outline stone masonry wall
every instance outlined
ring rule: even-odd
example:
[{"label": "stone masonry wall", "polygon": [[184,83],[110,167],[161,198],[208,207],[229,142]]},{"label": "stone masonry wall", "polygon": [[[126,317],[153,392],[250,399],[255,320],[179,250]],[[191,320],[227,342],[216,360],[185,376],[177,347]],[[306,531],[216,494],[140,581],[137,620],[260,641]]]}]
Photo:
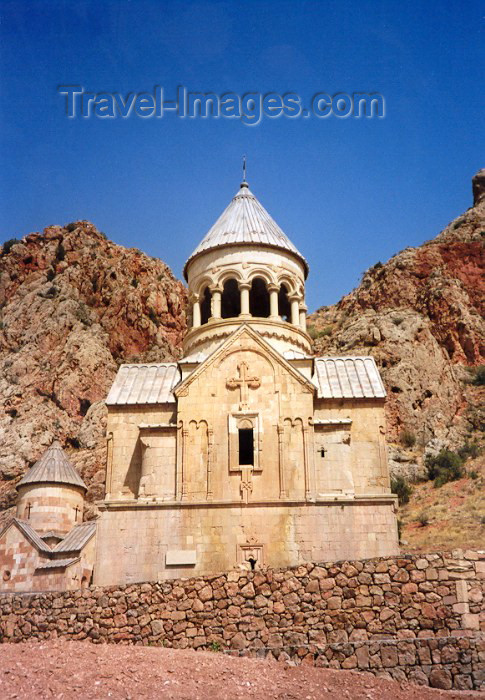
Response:
[{"label": "stone masonry wall", "polygon": [[3,641],[21,641],[27,638],[46,639],[57,635],[71,639],[90,639],[95,643],[109,642],[201,648],[238,654],[267,655],[335,668],[360,669],[444,688],[480,688],[485,682],[483,663],[485,656],[483,598],[485,578],[485,553],[458,550],[450,554],[405,555],[398,557],[337,563],[307,564],[292,568],[255,571],[232,571],[218,575],[107,588],[96,587],[79,591],[0,595],[0,628]]}]

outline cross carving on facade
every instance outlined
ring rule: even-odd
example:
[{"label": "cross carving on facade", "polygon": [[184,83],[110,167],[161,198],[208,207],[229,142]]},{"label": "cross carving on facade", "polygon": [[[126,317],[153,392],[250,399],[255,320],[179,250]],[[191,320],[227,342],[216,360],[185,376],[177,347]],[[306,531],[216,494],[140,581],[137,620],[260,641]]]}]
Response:
[{"label": "cross carving on facade", "polygon": [[260,387],[260,379],[255,376],[252,377],[248,376],[248,366],[245,362],[241,362],[238,366],[239,378],[227,379],[227,387],[230,389],[240,388],[240,410],[246,410],[248,407],[248,388],[256,389]]}]

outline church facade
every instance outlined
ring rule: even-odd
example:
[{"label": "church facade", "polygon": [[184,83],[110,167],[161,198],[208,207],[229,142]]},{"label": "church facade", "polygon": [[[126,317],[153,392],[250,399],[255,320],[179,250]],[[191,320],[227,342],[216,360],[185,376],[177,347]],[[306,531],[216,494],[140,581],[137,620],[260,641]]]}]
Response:
[{"label": "church facade", "polygon": [[305,284],[309,265],[243,181],[238,193],[187,261],[184,270],[189,289],[191,309],[190,328],[185,337],[183,358],[177,363],[122,365],[108,396],[106,499],[100,504],[94,582],[101,585],[214,573],[238,567],[289,566],[308,561],[349,559],[393,555],[398,549],[395,497],[390,491],[385,439],[385,390],[372,357],[313,357],[306,327]]}]

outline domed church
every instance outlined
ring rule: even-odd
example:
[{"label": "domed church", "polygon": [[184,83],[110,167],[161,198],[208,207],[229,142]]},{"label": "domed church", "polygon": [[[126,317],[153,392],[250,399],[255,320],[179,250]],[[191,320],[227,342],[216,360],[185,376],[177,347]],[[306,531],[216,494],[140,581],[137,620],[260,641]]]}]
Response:
[{"label": "domed church", "polygon": [[94,583],[105,585],[215,573],[239,567],[251,569],[297,565],[309,561],[326,561],[391,555],[398,552],[395,496],[391,494],[385,442],[385,391],[373,357],[313,357],[306,327],[305,283],[309,270],[306,260],[263,207],[244,180],[234,198],[187,260],[184,270],[190,293],[190,326],[183,344],[183,357],[178,363],[122,364],[108,395],[106,495],[98,518]]}]

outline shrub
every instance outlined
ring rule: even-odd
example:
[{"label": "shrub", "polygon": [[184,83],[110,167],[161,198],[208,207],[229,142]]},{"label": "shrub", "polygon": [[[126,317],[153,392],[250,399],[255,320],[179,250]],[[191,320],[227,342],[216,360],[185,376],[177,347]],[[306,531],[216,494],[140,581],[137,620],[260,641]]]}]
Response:
[{"label": "shrub", "polygon": [[150,308],[148,312],[148,315],[150,319],[157,327],[160,325],[160,321],[154,309],[152,308]]},{"label": "shrub", "polygon": [[473,470],[469,472],[469,477],[473,480],[477,480],[479,477],[479,473],[475,470]]},{"label": "shrub", "polygon": [[474,459],[479,456],[481,452],[481,448],[477,442],[470,442],[466,441],[462,447],[458,449],[458,454],[464,462],[469,458]]},{"label": "shrub", "polygon": [[12,238],[4,242],[2,250],[2,254],[4,255],[8,254],[13,246],[21,242],[20,240],[16,238]]},{"label": "shrub", "polygon": [[331,335],[332,331],[332,326],[327,326],[319,331],[315,326],[309,326],[307,330],[308,333],[313,340],[326,336]]},{"label": "shrub", "polygon": [[59,291],[55,286],[51,286],[45,293],[44,296],[46,298],[52,298],[56,297]]},{"label": "shrub", "polygon": [[59,243],[56,250],[56,260],[60,262],[61,260],[62,262],[65,258],[65,250],[62,244],[62,242],[59,242]]},{"label": "shrub", "polygon": [[73,232],[77,227],[77,224],[73,222],[72,222],[64,226],[64,228],[69,232]]},{"label": "shrub", "polygon": [[418,517],[417,523],[418,521],[423,528],[429,524],[429,517],[428,515],[424,510]]},{"label": "shrub", "polygon": [[402,476],[398,476],[398,477],[391,479],[391,491],[398,496],[399,505],[404,505],[408,503],[412,490],[408,483]]},{"label": "shrub", "polygon": [[473,375],[472,380],[471,378],[471,383],[476,386],[485,386],[485,365],[481,365],[471,370]]},{"label": "shrub", "polygon": [[428,478],[434,481],[434,486],[437,488],[448,482],[459,479],[464,476],[463,464],[464,460],[455,452],[443,448],[438,454],[434,456],[428,455],[425,460],[425,465],[427,469]]},{"label": "shrub", "polygon": [[413,447],[416,443],[416,435],[410,429],[406,429],[401,432],[400,439],[402,445],[409,448]]},{"label": "shrub", "polygon": [[131,285],[135,288],[137,288],[139,283],[138,279],[137,278],[133,278],[131,281]]}]

